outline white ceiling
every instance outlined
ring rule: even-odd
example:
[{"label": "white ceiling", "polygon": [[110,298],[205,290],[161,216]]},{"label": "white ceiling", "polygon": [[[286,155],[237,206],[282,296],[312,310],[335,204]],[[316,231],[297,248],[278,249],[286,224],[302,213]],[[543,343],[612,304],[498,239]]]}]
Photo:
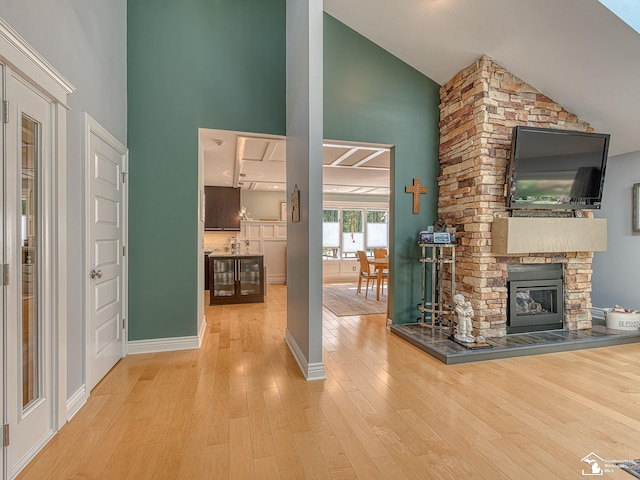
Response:
[{"label": "white ceiling", "polygon": [[485,53],[502,66],[592,125],[596,131],[611,134],[610,155],[640,150],[638,127],[640,116],[640,35],[596,0],[324,0],[325,11],[441,85]]},{"label": "white ceiling", "polygon": [[[640,150],[640,35],[596,0],[324,0],[325,11],[441,85],[485,53],[502,66],[593,126],[597,132],[611,134],[610,156]],[[201,146],[205,161],[205,184],[230,186],[242,182],[242,188],[269,190],[284,190],[284,168],[285,140],[281,137],[238,132],[201,129]],[[325,192],[389,194],[389,155],[387,145],[378,156],[367,159],[367,155],[378,152],[363,145],[348,145],[338,142],[324,142],[324,166]]]},{"label": "white ceiling", "polygon": [[[200,148],[204,159],[204,179],[205,185],[240,187],[248,190],[285,191],[286,173],[285,169],[286,147],[286,137],[243,132],[208,129],[199,129]],[[390,146],[327,140],[323,146],[323,189],[325,193],[382,195],[390,195]]]}]

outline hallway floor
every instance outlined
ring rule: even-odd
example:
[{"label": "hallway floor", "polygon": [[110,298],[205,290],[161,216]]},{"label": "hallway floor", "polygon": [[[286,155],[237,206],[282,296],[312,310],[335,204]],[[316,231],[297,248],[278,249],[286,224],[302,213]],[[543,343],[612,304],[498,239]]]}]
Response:
[{"label": "hallway floor", "polygon": [[[640,436],[640,348],[635,344],[446,366],[387,330],[384,315],[336,317],[325,309],[323,334],[326,380],[306,383],[283,339],[286,327],[286,286],[270,285],[265,304],[206,307],[208,327],[200,350],[125,356],[92,392],[88,402],[23,471],[20,480],[97,479],[109,480],[290,479],[493,479],[545,480],[578,478],[588,465],[581,460],[592,452],[604,459],[640,458],[637,440]],[[608,477],[631,478],[618,468]]]}]

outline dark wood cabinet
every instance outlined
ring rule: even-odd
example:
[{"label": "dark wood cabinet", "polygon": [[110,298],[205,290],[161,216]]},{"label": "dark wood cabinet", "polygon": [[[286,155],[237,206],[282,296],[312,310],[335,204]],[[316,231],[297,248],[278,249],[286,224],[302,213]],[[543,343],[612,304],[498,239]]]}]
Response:
[{"label": "dark wood cabinet", "polygon": [[240,231],[240,211],[241,207],[240,188],[209,186],[205,186],[205,230],[214,231]]},{"label": "dark wood cabinet", "polygon": [[209,272],[209,256],[211,252],[209,251],[205,251],[204,254],[204,291],[209,290],[210,273]]},{"label": "dark wood cabinet", "polygon": [[245,303],[259,303],[264,302],[264,289],[265,285],[263,255],[210,255],[209,260],[209,269],[210,305]]}]

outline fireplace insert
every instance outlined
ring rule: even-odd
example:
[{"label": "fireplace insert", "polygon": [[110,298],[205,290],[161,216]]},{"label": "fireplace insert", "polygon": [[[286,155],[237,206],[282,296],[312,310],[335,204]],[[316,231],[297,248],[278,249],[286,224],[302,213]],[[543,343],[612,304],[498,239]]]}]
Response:
[{"label": "fireplace insert", "polygon": [[532,265],[519,264],[508,266],[508,312],[507,333],[518,333],[534,331],[563,329],[563,312],[564,308],[563,293],[562,265],[558,264]]}]

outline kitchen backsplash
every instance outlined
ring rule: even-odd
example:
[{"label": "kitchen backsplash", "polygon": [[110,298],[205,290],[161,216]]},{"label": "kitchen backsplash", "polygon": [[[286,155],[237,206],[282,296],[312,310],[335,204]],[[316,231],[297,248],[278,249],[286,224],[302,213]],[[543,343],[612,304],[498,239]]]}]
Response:
[{"label": "kitchen backsplash", "polygon": [[230,240],[234,237],[239,238],[239,233],[237,232],[234,233],[230,232],[212,232],[204,231],[204,250],[214,252],[228,252],[230,247]]}]

